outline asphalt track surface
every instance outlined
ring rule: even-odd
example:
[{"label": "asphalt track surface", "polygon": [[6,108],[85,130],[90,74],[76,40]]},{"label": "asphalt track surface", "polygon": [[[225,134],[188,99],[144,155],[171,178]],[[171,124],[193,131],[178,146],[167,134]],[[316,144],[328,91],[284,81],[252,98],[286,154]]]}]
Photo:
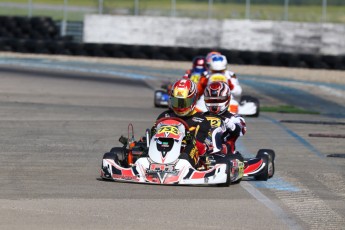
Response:
[{"label": "asphalt track surface", "polygon": [[[69,62],[61,63],[49,62],[45,68],[36,67],[38,60],[11,60],[11,64],[3,61],[0,66],[0,144],[0,229],[102,229],[106,228],[121,229],[345,229],[345,158],[326,157],[330,154],[345,154],[344,139],[308,137],[310,133],[345,134],[344,117],[344,85],[326,86],[321,83],[281,80],[269,77],[243,76],[241,82],[246,93],[258,97],[265,106],[292,103],[304,108],[319,111],[321,115],[268,113],[261,113],[260,118],[247,118],[248,133],[240,141],[238,148],[245,156],[254,156],[259,148],[275,149],[276,154],[276,175],[266,182],[247,180],[227,188],[210,187],[160,186],[99,181],[99,170],[103,153],[120,144],[117,140],[121,134],[127,135],[127,123],[133,123],[136,137],[143,135],[145,129],[151,126],[157,115],[164,110],[153,107],[153,91],[159,84],[159,80],[181,75],[177,70],[112,65],[106,73],[105,66]],[[335,92],[343,92],[337,97],[324,93],[300,90],[300,84],[307,84],[311,87],[329,87]],[[282,122],[283,120],[315,121],[315,124]],[[73,66],[77,68],[74,72],[66,66]],[[339,122],[327,124],[319,122]]]}]

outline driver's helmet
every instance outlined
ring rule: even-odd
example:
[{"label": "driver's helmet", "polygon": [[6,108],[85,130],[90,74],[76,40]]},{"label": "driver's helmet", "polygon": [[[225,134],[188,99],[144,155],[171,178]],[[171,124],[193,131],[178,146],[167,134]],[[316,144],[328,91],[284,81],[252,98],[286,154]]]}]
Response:
[{"label": "driver's helmet", "polygon": [[200,74],[207,70],[206,61],[205,57],[202,56],[198,56],[194,58],[193,61],[192,71],[195,73],[200,73]]},{"label": "driver's helmet", "polygon": [[206,64],[209,69],[209,67],[211,62],[212,56],[217,55],[221,55],[221,53],[216,51],[213,51],[209,52],[206,56]]},{"label": "driver's helmet", "polygon": [[181,116],[185,116],[190,114],[194,109],[196,104],[197,98],[197,89],[195,83],[189,79],[180,79],[174,83],[171,90],[170,99],[170,103],[169,105],[176,115]]},{"label": "driver's helmet", "polygon": [[228,64],[226,56],[222,55],[213,55],[211,59],[209,68],[211,72],[218,72],[225,71],[227,68],[227,64]]},{"label": "driver's helmet", "polygon": [[208,111],[214,114],[221,114],[228,109],[231,97],[231,92],[229,87],[225,82],[221,82],[215,81],[217,82],[213,82],[207,86],[204,92],[204,100]]}]

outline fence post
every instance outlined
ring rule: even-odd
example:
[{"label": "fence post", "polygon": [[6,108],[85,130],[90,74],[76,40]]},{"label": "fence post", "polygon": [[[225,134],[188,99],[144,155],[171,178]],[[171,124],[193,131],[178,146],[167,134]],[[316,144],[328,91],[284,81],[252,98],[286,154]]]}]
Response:
[{"label": "fence post", "polygon": [[67,21],[67,10],[68,0],[64,0],[63,11],[63,19],[61,25],[61,30],[60,32],[61,36],[65,36],[66,35]]},{"label": "fence post", "polygon": [[213,0],[209,0],[208,9],[208,18],[211,19],[212,17],[212,12],[213,4]]},{"label": "fence post", "polygon": [[134,0],[134,15],[137,16],[139,15],[139,0]]},{"label": "fence post", "polygon": [[103,0],[99,0],[98,14],[103,14]]},{"label": "fence post", "polygon": [[31,18],[32,16],[32,7],[33,9],[32,4],[32,0],[28,0],[28,17]]},{"label": "fence post", "polygon": [[172,17],[176,17],[176,0],[171,0],[171,15]]},{"label": "fence post", "polygon": [[245,16],[246,19],[250,19],[250,0],[246,0],[246,3]]},{"label": "fence post", "polygon": [[322,22],[326,22],[327,20],[327,0],[323,0],[322,3]]},{"label": "fence post", "polygon": [[284,20],[287,21],[288,21],[289,16],[288,13],[289,4],[289,0],[285,0],[284,3]]}]

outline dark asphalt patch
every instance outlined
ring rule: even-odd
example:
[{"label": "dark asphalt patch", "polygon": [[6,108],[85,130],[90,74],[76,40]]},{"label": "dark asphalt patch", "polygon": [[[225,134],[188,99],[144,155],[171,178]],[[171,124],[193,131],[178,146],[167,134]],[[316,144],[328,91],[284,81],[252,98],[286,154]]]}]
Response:
[{"label": "dark asphalt patch", "polygon": [[50,71],[42,70],[11,67],[0,67],[0,73],[7,74],[14,74],[25,75],[25,77],[44,78],[66,79],[73,80],[77,80],[90,81],[104,83],[124,85],[129,85],[134,87],[138,87],[142,88],[143,87],[151,89],[151,88],[145,81],[141,79],[137,79],[121,78],[121,76],[118,76],[119,78],[100,76],[102,75],[97,75],[90,73],[72,73],[61,71]]},{"label": "dark asphalt patch", "polygon": [[341,158],[345,158],[345,154],[331,154],[327,155],[327,157]]},{"label": "dark asphalt patch", "polygon": [[341,134],[328,134],[316,133],[312,133],[307,136],[312,137],[319,137],[334,138],[345,138],[345,135]]},{"label": "dark asphalt patch", "polygon": [[309,124],[313,124],[330,125],[345,125],[345,122],[326,121],[315,121],[299,120],[282,120],[279,122],[284,123],[294,123]]}]

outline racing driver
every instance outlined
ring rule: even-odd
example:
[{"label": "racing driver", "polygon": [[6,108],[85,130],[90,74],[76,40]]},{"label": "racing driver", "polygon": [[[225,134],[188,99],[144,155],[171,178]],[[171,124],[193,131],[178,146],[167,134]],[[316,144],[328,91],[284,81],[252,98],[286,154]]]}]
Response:
[{"label": "racing driver", "polygon": [[246,132],[246,125],[245,121],[241,116],[232,114],[228,109],[230,102],[231,98],[231,94],[230,89],[226,83],[222,82],[213,82],[207,86],[204,93],[204,98],[205,102],[208,112],[204,113],[208,121],[209,120],[212,129],[218,128],[221,124],[222,120],[225,126],[225,130],[222,134],[222,139],[223,145],[220,147],[223,154],[231,154],[235,153],[239,154],[239,152],[235,152],[235,143],[239,136],[243,136]]},{"label": "racing driver", "polygon": [[[193,167],[196,167],[200,156],[206,153],[206,146],[205,141],[208,135],[210,129],[210,125],[203,114],[199,112],[194,111],[197,99],[197,93],[196,84],[189,79],[180,79],[173,84],[171,89],[170,96],[169,109],[160,114],[157,119],[158,120],[165,117],[175,117],[180,118],[186,122],[189,127],[189,136],[186,137],[186,145],[183,152],[181,154],[180,158],[188,160]],[[155,132],[154,127],[151,132]]]},{"label": "racing driver", "polygon": [[239,82],[235,73],[228,70],[227,67],[228,64],[227,59],[224,55],[219,54],[215,54],[210,57],[209,64],[209,72],[207,76],[204,76],[200,78],[198,85],[198,96],[201,97],[207,85],[211,83],[213,80],[213,76],[220,74],[226,77],[226,82],[230,88],[231,92],[232,98],[230,105],[230,111],[233,113],[237,114],[238,112],[238,108],[239,104],[238,103],[234,98],[235,97],[240,97],[242,93],[242,88],[239,83]]},{"label": "racing driver", "polygon": [[206,58],[202,56],[197,56],[193,59],[193,63],[192,68],[187,70],[184,75],[183,78],[187,78],[191,79],[194,83],[198,84],[200,77],[205,76],[206,76],[208,72],[206,62]]}]

